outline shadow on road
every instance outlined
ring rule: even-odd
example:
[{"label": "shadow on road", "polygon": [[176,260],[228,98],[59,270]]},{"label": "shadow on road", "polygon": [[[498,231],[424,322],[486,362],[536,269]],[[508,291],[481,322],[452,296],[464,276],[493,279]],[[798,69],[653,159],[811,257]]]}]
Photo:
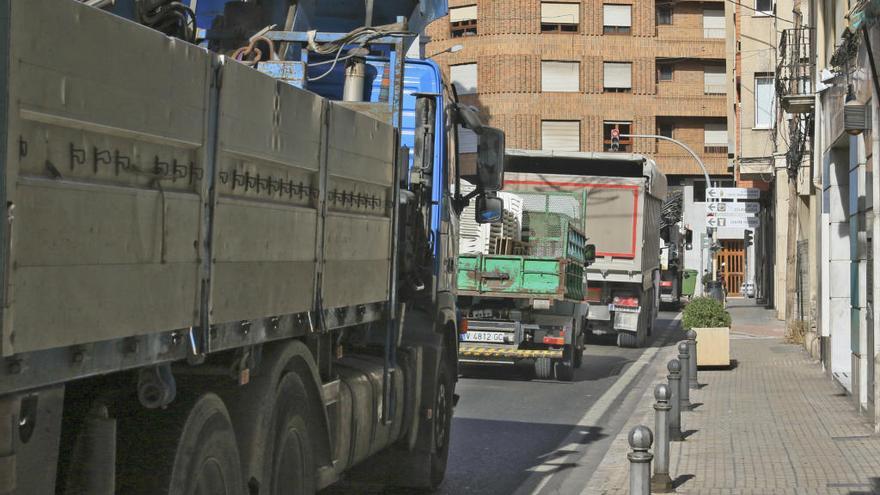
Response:
[{"label": "shadow on road", "polygon": [[574,452],[563,448],[556,448],[576,427],[578,434],[577,444],[587,445],[606,437],[601,427],[582,427],[569,425],[502,421],[467,418],[454,418],[451,448],[447,473],[455,473],[448,478],[437,492],[443,494],[512,494],[534,472],[549,475],[577,467],[577,463],[565,462],[561,458]]},{"label": "shadow on road", "polygon": [[564,382],[553,380],[539,380],[535,378],[530,364],[524,363],[516,366],[510,365],[461,365],[461,377],[471,379],[517,381],[534,381],[543,383],[565,385],[574,382],[594,381],[620,375],[626,365],[632,363],[632,360],[622,356],[600,355],[585,354],[583,367],[575,370],[573,382]]}]

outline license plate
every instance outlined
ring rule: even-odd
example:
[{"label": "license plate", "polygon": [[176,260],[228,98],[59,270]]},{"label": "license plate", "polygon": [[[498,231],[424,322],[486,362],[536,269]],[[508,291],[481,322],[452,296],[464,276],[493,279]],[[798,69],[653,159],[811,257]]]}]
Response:
[{"label": "license plate", "polygon": [[464,336],[464,340],[470,342],[481,342],[504,343],[506,334],[503,332],[470,331],[469,331]]}]

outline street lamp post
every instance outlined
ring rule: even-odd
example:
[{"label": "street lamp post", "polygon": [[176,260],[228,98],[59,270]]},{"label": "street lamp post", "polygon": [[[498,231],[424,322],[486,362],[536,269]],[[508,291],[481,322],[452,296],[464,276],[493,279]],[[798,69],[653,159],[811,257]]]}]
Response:
[{"label": "street lamp post", "polygon": [[[711,180],[707,170],[704,164],[700,158],[692,149],[682,142],[672,138],[664,136],[652,134],[621,134],[620,137],[657,139],[672,142],[685,150],[694,158],[702,170],[706,183],[707,191],[711,184]],[[713,280],[715,277],[715,265],[711,255],[711,247],[715,242],[715,237],[714,235],[717,230],[707,226],[707,234],[710,246],[706,246],[706,261],[712,265],[710,269],[713,275]]]},{"label": "street lamp post", "polygon": [[447,48],[425,57],[426,58],[432,58],[445,53],[455,53],[463,49],[463,45],[459,44],[455,44]]}]

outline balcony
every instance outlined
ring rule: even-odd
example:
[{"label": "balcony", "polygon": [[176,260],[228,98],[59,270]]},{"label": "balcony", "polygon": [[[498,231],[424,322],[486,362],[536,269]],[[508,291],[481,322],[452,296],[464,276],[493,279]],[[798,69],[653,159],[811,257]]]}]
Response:
[{"label": "balcony", "polygon": [[815,97],[813,80],[814,66],[812,62],[810,43],[812,32],[812,28],[794,28],[783,30],[779,46],[779,61],[776,72],[776,92],[780,99],[782,108],[789,113],[809,113],[813,111]]}]

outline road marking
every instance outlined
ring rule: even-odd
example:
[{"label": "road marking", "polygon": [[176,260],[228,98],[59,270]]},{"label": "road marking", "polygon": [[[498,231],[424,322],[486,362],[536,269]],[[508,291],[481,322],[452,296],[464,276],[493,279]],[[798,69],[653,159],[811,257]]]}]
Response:
[{"label": "road marking", "polygon": [[[576,427],[595,426],[608,411],[612,405],[620,395],[635,379],[642,370],[668,342],[670,334],[666,333],[664,340],[645,350],[642,354],[627,370],[590,408],[578,422]],[[565,465],[569,458],[584,453],[578,448],[585,448],[582,444],[573,441],[569,437],[573,435],[581,435],[585,432],[573,431],[553,452],[564,451],[576,451],[560,457],[553,458],[552,463],[542,463],[530,469],[533,473],[522,485],[527,485],[538,476],[542,478],[535,488],[529,494],[534,495],[538,494],[552,478],[552,473],[546,474],[541,473],[557,470],[558,466]],[[682,314],[678,313],[668,325],[672,325],[681,319]],[[542,456],[543,457],[550,457],[552,452]],[[522,493],[520,488],[514,493]]]}]

